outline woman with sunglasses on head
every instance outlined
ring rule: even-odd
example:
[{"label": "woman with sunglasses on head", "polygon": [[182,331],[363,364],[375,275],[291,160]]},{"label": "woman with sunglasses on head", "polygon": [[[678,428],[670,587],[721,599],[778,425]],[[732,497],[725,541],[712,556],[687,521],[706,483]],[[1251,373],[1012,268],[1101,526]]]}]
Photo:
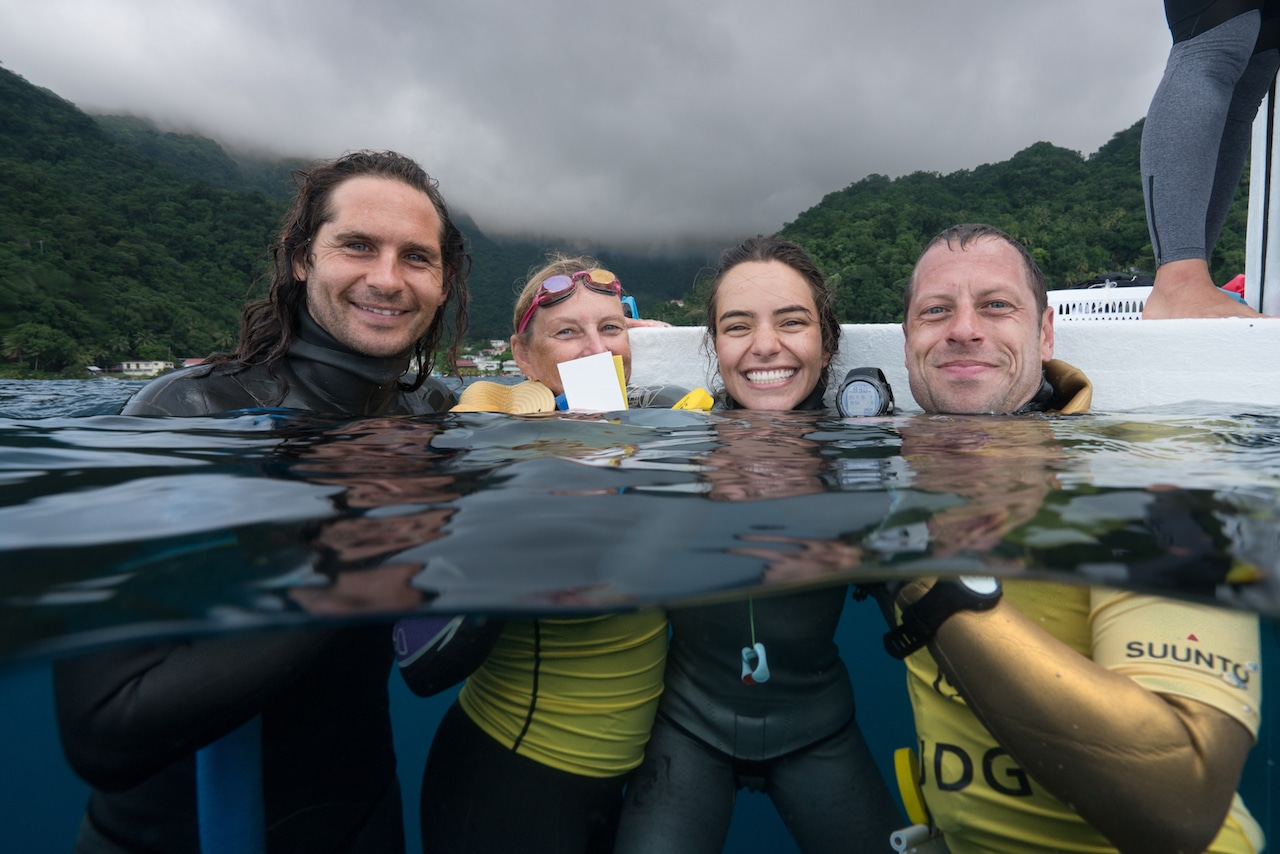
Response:
[{"label": "woman with sunglasses on head", "polygon": [[[889,835],[903,823],[856,722],[851,680],[833,639],[849,588],[843,584],[779,596],[668,611],[672,632],[663,693],[644,763],[631,780],[617,841],[618,854],[662,852],[719,852],[726,841],[737,790],[746,787],[767,793],[803,852],[887,850]],[[719,406],[727,410],[820,410],[840,332],[831,295],[817,266],[800,246],[778,237],[757,237],[724,252],[712,282],[706,308],[708,344],[714,348],[723,385]],[[759,419],[758,443],[809,443],[799,436],[813,425],[768,417]],[[744,488],[739,465],[719,472],[731,483],[721,500],[748,500],[772,493]],[[715,499],[717,471],[708,472]]]},{"label": "woman with sunglasses on head", "polygon": [[513,318],[515,332],[510,341],[513,357],[527,379],[543,384],[555,398],[564,392],[558,369],[560,363],[608,351],[621,358],[625,376],[629,378],[631,354],[626,313],[621,300],[622,286],[614,274],[599,268],[588,257],[557,259],[534,275],[518,297]]},{"label": "woman with sunglasses on head", "polygon": [[[454,411],[493,411],[520,415],[566,408],[559,368],[561,363],[609,351],[622,359],[624,375],[629,380],[631,355],[628,328],[639,326],[670,326],[664,322],[630,317],[623,305],[623,287],[613,272],[599,268],[594,260],[585,256],[572,257],[558,256],[533,275],[518,296],[514,312],[511,348],[515,361],[528,382],[516,386],[480,381],[466,387]],[[641,388],[627,386],[628,405],[632,408],[672,406],[681,397],[673,387]]]},{"label": "woman with sunglasses on head", "polygon": [[[641,761],[661,690],[668,631],[664,613],[649,610],[618,615],[478,622],[473,620],[402,621],[397,630],[422,640],[398,645],[402,673],[414,693],[429,695],[449,686],[475,667],[437,731],[427,760],[421,793],[421,824],[425,852],[610,852],[628,775]],[[491,410],[504,401],[520,412],[551,411],[562,392],[558,364],[607,351],[621,357],[627,375],[630,369],[630,348],[619,280],[588,257],[559,257],[533,275],[516,301],[512,353],[528,380],[523,384],[464,392],[458,410]],[[505,399],[498,394],[503,387],[514,392]]]}]

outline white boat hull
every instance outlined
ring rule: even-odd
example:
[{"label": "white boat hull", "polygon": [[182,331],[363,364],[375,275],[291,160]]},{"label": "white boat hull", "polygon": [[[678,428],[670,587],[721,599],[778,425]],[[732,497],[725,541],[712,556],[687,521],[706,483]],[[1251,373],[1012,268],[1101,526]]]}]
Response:
[{"label": "white boat hull", "polygon": [[[1238,411],[1240,406],[1280,406],[1280,319],[1149,320],[1097,320],[1055,323],[1056,356],[1082,369],[1094,383],[1094,409],[1098,411],[1136,411],[1192,401],[1219,403]],[[632,330],[632,382],[637,385],[671,384],[688,388],[716,386],[714,359],[704,352],[702,327],[686,328],[639,328]],[[843,325],[840,352],[832,375],[840,379],[852,367],[869,366],[883,368],[902,411],[919,411],[910,395],[904,363],[903,334],[898,324]]]}]

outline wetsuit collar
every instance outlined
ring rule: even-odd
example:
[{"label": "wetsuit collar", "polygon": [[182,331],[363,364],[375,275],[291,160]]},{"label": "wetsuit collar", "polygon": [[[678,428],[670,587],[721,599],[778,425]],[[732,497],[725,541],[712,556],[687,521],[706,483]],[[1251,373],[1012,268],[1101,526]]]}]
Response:
[{"label": "wetsuit collar", "polygon": [[1056,392],[1053,386],[1042,370],[1042,380],[1039,388],[1029,401],[1012,414],[1018,415],[1036,412],[1044,412],[1060,408],[1056,399]]},{"label": "wetsuit collar", "polygon": [[409,366],[410,352],[386,358],[373,357],[358,353],[337,340],[316,323],[304,307],[299,312],[297,335],[289,348],[288,361],[294,372],[310,386],[318,391],[341,411],[363,414],[377,414],[399,390],[398,381]]}]

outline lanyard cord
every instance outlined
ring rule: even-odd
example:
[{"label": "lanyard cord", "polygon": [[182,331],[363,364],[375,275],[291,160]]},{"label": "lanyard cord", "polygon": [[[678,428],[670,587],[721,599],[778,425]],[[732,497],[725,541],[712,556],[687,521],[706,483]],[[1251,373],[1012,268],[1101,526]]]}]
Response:
[{"label": "lanyard cord", "polygon": [[753,598],[749,597],[748,604],[749,602],[749,616],[751,636],[751,643],[753,647],[756,644],[755,633]]}]

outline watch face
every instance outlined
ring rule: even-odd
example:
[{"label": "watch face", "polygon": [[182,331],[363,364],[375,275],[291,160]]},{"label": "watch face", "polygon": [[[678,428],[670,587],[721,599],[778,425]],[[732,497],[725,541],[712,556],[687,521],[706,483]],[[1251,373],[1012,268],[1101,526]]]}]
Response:
[{"label": "watch face", "polygon": [[838,403],[841,414],[846,417],[871,416],[879,414],[881,410],[881,396],[877,388],[868,381],[856,380],[846,384],[841,390]]},{"label": "watch face", "polygon": [[999,584],[996,578],[989,576],[958,576],[957,581],[962,584],[970,590],[980,595],[989,596],[995,594],[1000,588]]}]

